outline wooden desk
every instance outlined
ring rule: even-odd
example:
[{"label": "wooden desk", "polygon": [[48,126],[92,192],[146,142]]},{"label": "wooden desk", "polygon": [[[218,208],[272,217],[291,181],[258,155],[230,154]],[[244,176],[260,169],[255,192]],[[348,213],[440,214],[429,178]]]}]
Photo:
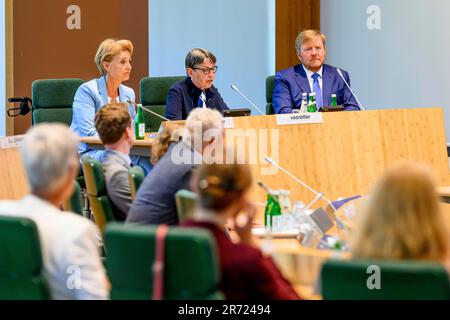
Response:
[{"label": "wooden desk", "polygon": [[28,193],[29,188],[26,174],[24,170],[21,156],[19,150],[19,146],[24,136],[12,136],[8,137],[0,138],[0,199],[19,199]]},{"label": "wooden desk", "polygon": [[[151,147],[155,140],[154,134],[150,133],[146,133],[146,138],[143,140],[136,140],[130,152],[131,154],[149,157],[151,156]],[[95,150],[103,150],[104,146],[98,137],[80,137],[80,141],[85,143],[89,145],[89,147]],[[149,136],[152,135],[152,137]]]},{"label": "wooden desk", "polygon": [[[243,117],[233,118],[234,129],[226,129],[226,141],[233,141],[236,148],[241,147],[245,150],[247,163],[252,155],[256,157],[257,163],[251,164],[254,180],[260,180],[271,188],[291,190],[291,200],[301,200],[306,203],[312,200],[314,195],[281,172],[275,170],[264,161],[265,156],[271,157],[283,167],[315,189],[323,192],[327,198],[332,199],[359,194],[364,195],[368,193],[372,185],[386,169],[397,160],[408,159],[424,162],[432,168],[438,180],[438,184],[444,186],[450,185],[450,180],[443,114],[442,108],[431,108],[413,109],[400,109],[323,113],[323,123],[296,125],[276,125],[276,115]],[[151,138],[137,143],[133,151],[148,154],[148,148],[151,144]],[[256,187],[256,181],[251,191],[253,200],[261,202],[265,200],[264,190]],[[183,122],[171,122],[170,125],[183,126]],[[92,139],[92,148],[95,138],[82,138],[82,141],[89,143],[88,139]],[[277,135],[280,138],[272,143],[271,139]],[[275,174],[265,174],[263,170],[275,172]],[[256,136],[256,142],[249,139]],[[239,132],[242,139],[236,137]]]}]

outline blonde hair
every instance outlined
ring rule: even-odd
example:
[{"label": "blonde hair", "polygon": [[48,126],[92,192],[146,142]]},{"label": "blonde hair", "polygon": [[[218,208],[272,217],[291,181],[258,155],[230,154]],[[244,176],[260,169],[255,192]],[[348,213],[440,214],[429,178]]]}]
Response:
[{"label": "blonde hair", "polygon": [[110,39],[106,39],[100,44],[98,48],[94,59],[101,76],[106,75],[106,71],[103,66],[103,62],[112,62],[113,58],[122,52],[125,51],[132,55],[134,48],[132,42],[128,40],[123,39],[123,40]]},{"label": "blonde hair", "polygon": [[153,145],[152,143],[151,152],[151,163],[154,165],[162,158],[167,151],[171,144],[176,143],[181,139],[180,128],[173,126],[165,126],[159,135],[156,141]]},{"label": "blonde hair", "polygon": [[364,258],[400,260],[423,260],[443,262],[448,258],[449,250],[449,233],[441,212],[438,197],[436,193],[434,180],[429,168],[424,165],[409,161],[399,163],[385,173],[377,184],[356,228],[352,244],[352,252],[355,257]]},{"label": "blonde hair", "polygon": [[77,150],[78,138],[66,125],[58,123],[42,123],[30,128],[27,132],[20,148],[23,162],[30,186],[32,191],[41,194],[54,194],[58,192],[67,179],[72,166],[78,169],[79,163]]},{"label": "blonde hair", "polygon": [[301,47],[303,44],[316,38],[316,37],[320,37],[322,40],[324,48],[326,48],[326,37],[323,33],[318,30],[304,30],[297,35],[295,42],[295,46],[297,53],[300,53]]}]

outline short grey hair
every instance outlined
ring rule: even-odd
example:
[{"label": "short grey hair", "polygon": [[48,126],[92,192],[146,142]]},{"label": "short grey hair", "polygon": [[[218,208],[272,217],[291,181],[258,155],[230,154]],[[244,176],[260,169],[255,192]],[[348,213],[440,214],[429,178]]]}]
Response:
[{"label": "short grey hair", "polygon": [[[203,139],[203,135],[209,130],[217,130],[221,132],[223,131],[223,118],[222,114],[218,111],[214,109],[206,108],[194,108],[190,113],[186,120],[185,125],[183,136],[183,140],[188,142],[192,142],[192,139]],[[198,133],[200,133],[200,127],[201,130],[202,137],[197,137]]]},{"label": "short grey hair", "polygon": [[185,59],[185,65],[186,69],[189,68],[193,68],[200,64],[204,63],[205,59],[209,59],[214,65],[216,62],[216,57],[209,51],[205,49],[199,48],[194,48],[189,51]]},{"label": "short grey hair", "polygon": [[70,168],[74,166],[78,167],[79,163],[77,149],[78,138],[65,124],[51,123],[45,123],[34,126],[28,130],[20,147],[21,154],[31,190],[35,192],[46,194],[52,194],[57,193],[67,178]]}]

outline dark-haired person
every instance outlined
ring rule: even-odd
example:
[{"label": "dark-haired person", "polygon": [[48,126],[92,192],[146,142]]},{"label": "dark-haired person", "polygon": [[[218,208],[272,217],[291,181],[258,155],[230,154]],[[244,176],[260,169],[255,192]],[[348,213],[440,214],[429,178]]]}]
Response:
[{"label": "dark-haired person", "polygon": [[216,58],[212,53],[207,50],[199,48],[193,48],[187,55],[185,61],[186,72],[187,76],[185,80],[173,85],[170,89],[167,96],[166,105],[165,117],[171,120],[185,120],[189,114],[193,109],[198,107],[203,108],[209,108],[216,109],[221,112],[229,109],[223,100],[217,88],[213,87],[213,83],[217,69],[216,62]]},{"label": "dark-haired person", "polygon": [[112,202],[112,210],[117,221],[125,221],[132,202],[131,191],[128,175],[128,171],[132,164],[129,154],[135,139],[133,124],[130,114],[125,103],[112,103],[105,106],[98,111],[95,117],[95,127],[105,148],[99,159],[103,164],[105,174],[107,193]]},{"label": "dark-haired person", "polygon": [[[252,180],[250,168],[246,165],[230,164],[214,164],[210,165],[202,165],[194,175],[192,181],[193,189],[198,192],[199,199],[198,203],[199,207],[195,213],[193,219],[183,222],[182,227],[198,227],[208,229],[213,235],[217,243],[222,277],[220,287],[227,299],[237,300],[252,299],[271,300],[300,299],[289,282],[285,279],[269,257],[265,257],[254,242],[251,232],[251,227],[255,209],[249,200],[247,195]],[[234,221],[235,229],[240,239],[239,243],[233,243],[225,232],[225,225],[229,219]],[[247,216],[247,222],[243,225],[236,224],[236,217],[244,212]]]}]

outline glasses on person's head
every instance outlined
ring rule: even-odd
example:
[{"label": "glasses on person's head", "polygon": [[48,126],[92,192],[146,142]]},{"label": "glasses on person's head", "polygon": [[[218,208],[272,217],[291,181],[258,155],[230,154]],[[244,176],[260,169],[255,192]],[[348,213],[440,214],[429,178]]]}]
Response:
[{"label": "glasses on person's head", "polygon": [[193,67],[192,69],[201,71],[206,75],[210,73],[211,72],[216,73],[218,68],[218,66],[215,66],[211,68],[199,68]]}]

